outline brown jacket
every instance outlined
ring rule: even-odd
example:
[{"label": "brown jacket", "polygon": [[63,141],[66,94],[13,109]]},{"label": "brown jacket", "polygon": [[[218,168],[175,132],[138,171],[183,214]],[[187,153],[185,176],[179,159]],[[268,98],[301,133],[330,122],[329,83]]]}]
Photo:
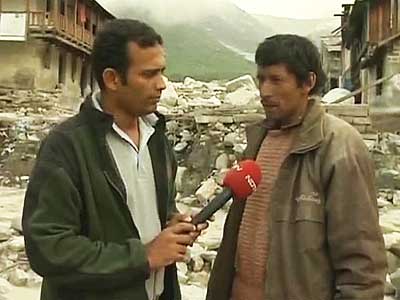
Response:
[{"label": "brown jacket", "polygon": [[[317,100],[310,108],[302,124],[296,130],[294,146],[282,166],[273,191],[271,201],[269,254],[265,290],[266,300],[329,300],[336,299],[383,300],[386,269],[386,258],[384,244],[378,221],[378,213],[374,183],[374,170],[367,150],[359,133],[345,122],[324,112]],[[237,239],[245,201],[236,201],[232,205],[225,224],[224,235],[210,278],[206,300],[229,300],[236,267],[235,263]],[[246,157],[254,159],[267,132],[263,122],[249,127],[247,131],[248,146],[246,150]]]}]

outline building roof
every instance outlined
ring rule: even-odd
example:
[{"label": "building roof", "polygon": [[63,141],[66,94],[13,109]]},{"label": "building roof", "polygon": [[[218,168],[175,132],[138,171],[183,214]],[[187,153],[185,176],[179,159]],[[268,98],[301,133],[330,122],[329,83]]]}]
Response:
[{"label": "building roof", "polygon": [[103,7],[104,6],[99,3],[99,2],[95,0],[91,0],[95,5],[96,6],[106,14],[110,19],[114,19],[116,18],[113,14]]},{"label": "building roof", "polygon": [[321,41],[322,47],[324,47],[329,52],[338,52],[342,50],[342,41],[341,36],[335,35],[330,35],[328,36],[321,36]]}]

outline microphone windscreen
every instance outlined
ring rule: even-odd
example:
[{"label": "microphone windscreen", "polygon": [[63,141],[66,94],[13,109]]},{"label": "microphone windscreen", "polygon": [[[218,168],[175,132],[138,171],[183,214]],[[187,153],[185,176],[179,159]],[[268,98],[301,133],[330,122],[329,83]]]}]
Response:
[{"label": "microphone windscreen", "polygon": [[232,168],[226,175],[224,179],[223,185],[231,189],[234,196],[239,199],[245,199],[255,191],[261,180],[262,176],[261,169],[255,161],[251,160],[246,160],[241,162],[237,165]]}]

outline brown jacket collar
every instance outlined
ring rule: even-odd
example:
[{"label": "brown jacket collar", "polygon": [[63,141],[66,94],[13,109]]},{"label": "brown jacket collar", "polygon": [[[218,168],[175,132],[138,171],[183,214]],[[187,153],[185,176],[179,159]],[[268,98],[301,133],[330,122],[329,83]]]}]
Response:
[{"label": "brown jacket collar", "polygon": [[[316,99],[311,99],[306,115],[302,123],[296,128],[294,144],[290,153],[305,153],[319,147],[323,140],[323,117],[325,113],[323,108],[320,103],[320,101]],[[255,158],[263,140],[268,132],[268,128],[266,125],[266,118],[264,120],[258,123],[248,126],[246,130],[248,144],[245,155],[248,158]]]}]

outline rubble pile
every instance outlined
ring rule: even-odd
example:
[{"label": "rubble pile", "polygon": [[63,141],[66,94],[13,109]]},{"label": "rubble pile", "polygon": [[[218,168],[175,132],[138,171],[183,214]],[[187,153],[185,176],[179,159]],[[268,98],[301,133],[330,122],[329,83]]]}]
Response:
[{"label": "rubble pile", "polygon": [[378,202],[381,228],[384,235],[385,244],[387,253],[388,271],[386,286],[385,291],[386,295],[394,295],[398,299],[400,295],[400,135],[385,133],[379,134],[376,143],[370,146],[370,150],[375,162],[376,172],[376,184],[378,191]]},{"label": "rubble pile", "polygon": [[0,112],[9,112],[23,114],[49,114],[57,111],[64,110],[68,110],[65,108],[61,108],[60,104],[60,100],[62,97],[62,90],[46,91],[24,90],[7,89],[5,88],[0,88]]},{"label": "rubble pile", "polygon": [[10,284],[20,287],[35,287],[40,286],[42,279],[30,269],[29,263],[25,251],[24,239],[21,233],[20,225],[18,225],[13,228],[10,223],[1,221],[0,224],[0,298],[9,292]]},{"label": "rubble pile", "polygon": [[40,143],[48,133],[50,129],[66,117],[60,114],[52,116],[31,114],[27,115],[19,113],[0,113],[0,186],[25,187],[28,181],[30,172],[31,172]]},{"label": "rubble pile", "polygon": [[[257,88],[251,76],[244,76],[228,82],[200,82],[188,77],[181,83],[168,82],[160,103],[159,110],[166,115],[167,122],[166,126],[167,134],[178,159],[177,184],[177,205],[181,212],[192,213],[201,209],[211,199],[222,190],[222,182],[226,173],[236,161],[241,159],[246,146],[245,129],[247,125],[263,118],[263,113]],[[16,92],[4,94],[0,89],[0,109],[6,107],[0,115],[0,186],[25,187],[40,143],[52,127],[72,113],[46,106],[53,101],[52,96],[33,92],[22,92],[21,100],[17,100]],[[393,134],[378,134],[376,141],[366,141],[376,165],[376,172],[380,221],[385,240],[389,267],[386,290],[387,295],[400,295],[400,136]],[[205,288],[221,241],[224,221],[229,207],[229,202],[225,208],[219,211],[206,234],[202,235],[188,252],[185,262],[178,264],[178,274],[184,295],[191,295],[190,300],[204,299]],[[20,232],[20,215],[11,225],[0,218],[0,298],[9,288],[8,284],[28,286],[37,285],[41,279],[29,269]],[[40,100],[33,100],[28,106],[24,99],[31,93]]]}]

